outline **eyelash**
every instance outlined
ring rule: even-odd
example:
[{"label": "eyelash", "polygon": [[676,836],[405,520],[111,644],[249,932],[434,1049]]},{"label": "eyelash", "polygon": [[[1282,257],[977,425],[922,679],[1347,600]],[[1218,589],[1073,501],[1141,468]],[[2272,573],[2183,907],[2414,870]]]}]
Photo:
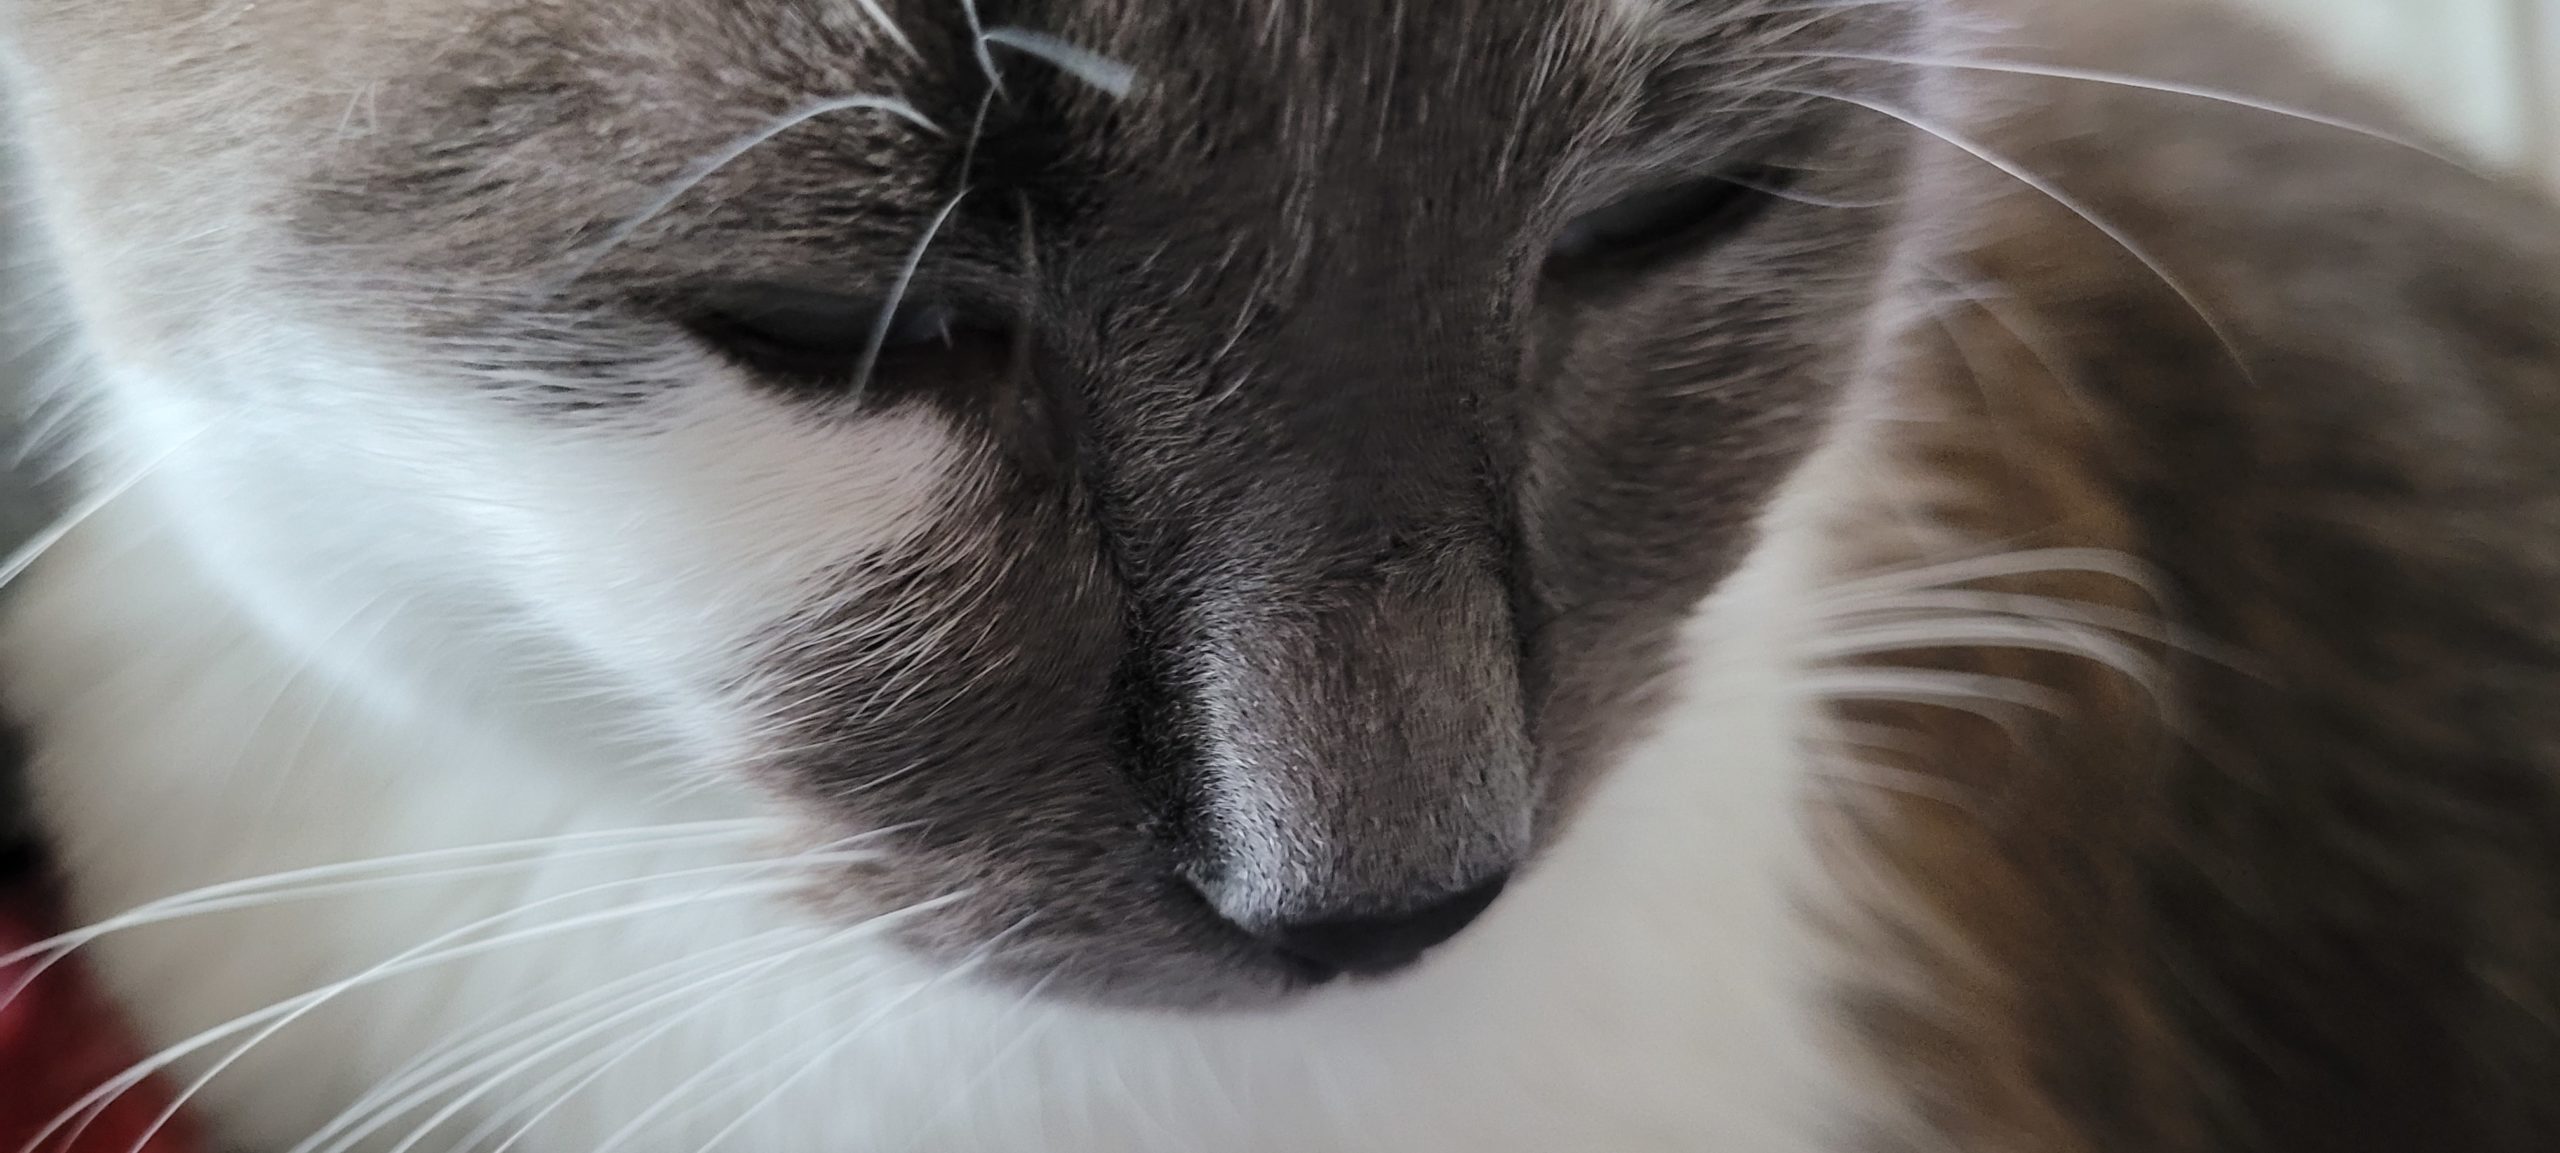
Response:
[{"label": "eyelash", "polygon": [[[696,337],[761,379],[796,393],[823,395],[847,393],[928,365],[935,358],[1003,337],[1005,325],[948,301],[912,296],[900,302],[884,330],[880,326],[881,302],[852,295],[766,286],[725,289],[687,311],[682,322]],[[867,359],[871,379],[862,379]]]},{"label": "eyelash", "polygon": [[1597,273],[1641,271],[1671,257],[1738,234],[1782,199],[1795,170],[1769,165],[1757,165],[1640,190],[1566,223],[1551,244],[1544,271],[1551,278],[1570,279]]},{"label": "eyelash", "polygon": [[[944,299],[915,295],[902,299],[883,329],[880,300],[850,294],[777,285],[743,285],[713,290],[677,312],[680,322],[697,338],[764,382],[800,395],[831,396],[865,390],[878,379],[930,368],[936,356],[954,356],[946,368],[960,367],[956,354],[1009,346],[1009,324]],[[1666,260],[1737,234],[1782,199],[1795,170],[1760,164],[1643,189],[1568,222],[1552,241],[1542,271],[1552,281],[1640,273]]]}]

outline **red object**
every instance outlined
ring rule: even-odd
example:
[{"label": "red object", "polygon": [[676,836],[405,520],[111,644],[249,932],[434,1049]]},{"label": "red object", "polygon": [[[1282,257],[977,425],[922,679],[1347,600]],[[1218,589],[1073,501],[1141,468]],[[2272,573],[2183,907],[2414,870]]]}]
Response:
[{"label": "red object", "polygon": [[[146,1055],[116,1008],[105,998],[76,954],[49,967],[0,1008],[0,1153],[18,1153],[52,1122],[97,1087],[128,1071]],[[183,1114],[145,1138],[172,1098],[167,1082],[154,1077],[113,1100],[70,1141],[60,1131],[39,1148],[45,1153],[202,1153],[204,1146],[197,1130]],[[59,932],[58,907],[41,882],[0,872],[0,957]],[[34,967],[32,961],[0,966],[0,997],[17,987]]]}]

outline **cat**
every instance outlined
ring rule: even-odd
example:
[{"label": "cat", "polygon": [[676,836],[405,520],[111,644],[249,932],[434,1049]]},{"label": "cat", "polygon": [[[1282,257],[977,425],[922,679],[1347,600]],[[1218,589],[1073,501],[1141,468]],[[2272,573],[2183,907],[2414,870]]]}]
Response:
[{"label": "cat", "polygon": [[2542,193],[2463,163],[2256,27],[2188,3],[1958,5],[1937,0],[647,0],[9,0],[0,32],[71,353],[48,400],[78,492],[8,600],[0,676],[48,849],[84,927],[60,942],[97,966],[192,1111],[234,1150],[1645,1150],[2545,1150],[2560,1131],[2560,519],[2560,218]]}]

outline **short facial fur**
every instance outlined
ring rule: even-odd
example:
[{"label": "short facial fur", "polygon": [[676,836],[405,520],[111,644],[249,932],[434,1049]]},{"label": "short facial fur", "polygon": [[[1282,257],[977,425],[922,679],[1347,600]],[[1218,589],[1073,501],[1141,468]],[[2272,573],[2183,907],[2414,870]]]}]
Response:
[{"label": "short facial fur", "polygon": [[[909,932],[915,947],[1060,992],[1174,1003],[1257,1001],[1326,976],[1264,942],[1282,924],[1405,913],[1529,868],[1646,713],[1674,623],[1741,560],[1768,496],[1817,442],[1868,341],[1897,213],[1900,186],[1903,134],[1821,92],[1911,102],[1909,71],[1805,60],[1798,53],[1909,48],[1926,33],[1923,7],[1755,3],[1015,3],[675,0],[639,5],[20,2],[11,15],[37,156],[65,190],[49,204],[111,382],[92,415],[170,444],[204,438],[203,547],[288,632],[392,694],[470,704],[544,732],[570,707],[646,765],[789,797],[818,842],[867,833],[890,854],[824,897],[879,908],[962,894]],[[704,341],[699,321],[732,291],[776,286],[949,308],[960,328],[949,347],[881,354],[862,391],[798,389]],[[1629,265],[1549,260],[1569,221],[1648,187],[1779,172],[1792,184],[1728,234]],[[1132,70],[1125,96],[971,28],[1038,32]],[[710,159],[813,100],[877,97],[809,119],[704,172]]]}]

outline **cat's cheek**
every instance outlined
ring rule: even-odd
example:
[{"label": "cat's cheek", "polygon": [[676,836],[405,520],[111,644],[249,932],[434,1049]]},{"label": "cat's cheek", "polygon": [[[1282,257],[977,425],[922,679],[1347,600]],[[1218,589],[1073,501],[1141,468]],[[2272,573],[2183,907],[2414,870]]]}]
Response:
[{"label": "cat's cheek", "polygon": [[579,645],[654,692],[693,698],[735,683],[759,638],[843,584],[843,574],[912,550],[967,507],[991,466],[945,417],[921,405],[861,417],[829,416],[707,390],[700,396],[675,399],[651,414],[647,430],[580,437],[571,452],[554,452],[548,493],[525,493],[547,505],[555,531],[519,563],[530,578],[526,600],[542,606]]}]

